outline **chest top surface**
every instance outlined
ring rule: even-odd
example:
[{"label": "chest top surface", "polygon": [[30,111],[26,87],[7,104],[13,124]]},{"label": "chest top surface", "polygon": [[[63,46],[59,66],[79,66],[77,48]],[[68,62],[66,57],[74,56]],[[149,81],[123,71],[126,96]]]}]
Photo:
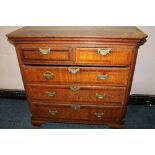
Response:
[{"label": "chest top surface", "polygon": [[117,27],[95,26],[31,26],[33,27],[29,26],[28,27],[24,27],[6,35],[10,39],[21,38],[19,39],[26,38],[59,38],[63,37],[68,38],[73,38],[75,37],[84,38],[88,37],[93,38],[99,38],[118,39],[140,39],[138,40],[144,39],[148,36],[136,27],[125,27],[121,26]]}]

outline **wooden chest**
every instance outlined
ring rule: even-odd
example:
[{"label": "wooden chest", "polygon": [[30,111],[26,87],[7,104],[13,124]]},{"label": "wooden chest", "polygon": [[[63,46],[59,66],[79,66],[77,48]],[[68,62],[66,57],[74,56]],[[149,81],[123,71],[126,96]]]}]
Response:
[{"label": "wooden chest", "polygon": [[31,114],[32,125],[37,126],[48,121],[59,122],[90,123],[93,124],[105,124],[115,128],[119,128],[123,127],[123,120],[126,111],[128,98],[130,92],[137,54],[138,47],[145,42],[147,35],[135,27],[54,27],[25,27],[18,30],[7,35],[10,41],[15,45],[22,76]]}]

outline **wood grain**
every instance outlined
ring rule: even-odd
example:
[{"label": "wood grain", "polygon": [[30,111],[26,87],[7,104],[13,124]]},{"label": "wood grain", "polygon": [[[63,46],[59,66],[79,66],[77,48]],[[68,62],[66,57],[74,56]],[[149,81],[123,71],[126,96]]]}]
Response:
[{"label": "wood grain", "polygon": [[[71,48],[63,47],[51,47],[47,46],[41,47],[43,46],[38,47],[40,46],[34,47],[35,46],[31,47],[20,48],[21,52],[21,54],[24,64],[35,64],[33,63],[37,64],[52,63],[66,63],[64,62],[68,63],[70,62],[72,58],[71,57],[72,50]],[[45,49],[50,49],[50,53],[46,54],[42,54],[39,50],[40,48]]]},{"label": "wood grain", "polygon": [[[80,107],[80,109],[76,110],[75,111],[72,107],[72,105],[56,105],[54,106],[46,104],[33,104],[32,107],[32,112],[34,119],[37,118],[45,118],[43,119],[50,118],[56,120],[62,119],[65,120],[75,120],[92,121],[98,121],[103,123],[106,120],[117,120],[117,117],[118,119],[121,112],[121,111],[119,107],[105,108],[101,108],[93,107],[93,108],[88,106]],[[103,115],[99,117],[96,116],[95,113],[103,113]],[[56,113],[52,115],[50,112],[50,111],[54,113],[54,112]]]},{"label": "wood grain", "polygon": [[[111,87],[91,86],[85,86],[67,85],[28,85],[28,90],[30,94],[29,97],[30,97],[32,101],[39,100],[45,100],[50,102],[59,103],[61,102],[66,103],[70,103],[79,102],[82,104],[106,104],[124,104],[122,103],[121,103],[124,98],[125,94],[125,88],[123,87]],[[48,96],[48,93],[55,93],[55,95],[53,96]],[[71,90],[71,88],[78,88],[78,90],[76,91]],[[97,95],[104,96],[101,99],[97,97]]]},{"label": "wood grain", "polygon": [[[128,97],[130,93],[136,60],[138,51],[138,47],[146,41],[147,35],[135,27],[86,27],[25,27],[18,30],[7,35],[10,41],[15,44],[18,59],[21,72],[28,101],[30,112],[32,114],[31,121],[33,125],[40,125],[48,121],[59,122],[87,123],[90,124],[105,124],[115,128],[123,128],[123,121],[127,107]],[[98,49],[107,48],[111,49],[109,54],[104,55],[99,54]],[[42,55],[39,51],[39,48],[50,48],[50,52],[46,55]],[[95,94],[100,94],[99,99]],[[72,88],[78,88],[76,92],[75,89],[69,89]],[[56,95],[51,94],[51,92],[55,92]],[[46,92],[50,93],[49,97]]]},{"label": "wood grain", "polygon": [[[128,79],[129,72],[129,68],[119,68],[109,67],[111,68],[105,67],[77,67],[81,70],[78,73],[74,74],[69,73],[69,68],[72,68],[70,67],[48,67],[44,66],[46,67],[24,67],[23,70],[25,75],[26,83],[30,84],[34,83],[35,84],[39,83],[42,84],[61,84],[70,83],[96,85],[122,86],[126,86]],[[53,77],[51,79],[47,79],[42,75],[47,72],[49,72],[53,73]],[[108,78],[103,80],[98,78],[97,76],[98,74],[103,75],[108,75]],[[78,68],[76,67],[71,67],[74,68]]]},{"label": "wood grain", "polygon": [[101,48],[102,49],[110,49],[110,52],[106,55],[102,55],[98,53],[98,50],[100,50],[100,48],[79,48],[76,49],[76,63],[80,64],[94,64],[111,65],[129,65],[131,62],[132,50],[135,49],[131,46],[127,47],[128,46],[115,46],[117,47],[111,46],[106,46],[105,44],[104,48]]},{"label": "wood grain", "polygon": [[84,27],[78,26],[36,26],[30,27],[30,26],[28,27],[24,27],[18,30],[7,35],[10,38],[29,38],[35,37],[39,38],[46,37],[54,38],[59,37],[82,37],[92,37],[111,38],[115,38],[120,39],[118,38],[129,39],[142,39],[148,36],[136,27],[122,27],[124,26],[113,27],[107,26],[109,27],[103,26],[82,26]]}]

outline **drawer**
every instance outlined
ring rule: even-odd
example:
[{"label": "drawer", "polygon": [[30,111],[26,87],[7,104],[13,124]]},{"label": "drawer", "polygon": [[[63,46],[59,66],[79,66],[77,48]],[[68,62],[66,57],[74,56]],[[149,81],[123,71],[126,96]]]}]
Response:
[{"label": "drawer", "polygon": [[24,64],[49,64],[56,63],[60,64],[64,63],[68,63],[72,61],[72,48],[66,47],[37,47],[33,46],[35,47],[26,47],[20,48],[21,54],[22,59]]},{"label": "drawer", "polygon": [[129,73],[129,68],[125,68],[101,67],[37,67],[31,66],[33,67],[24,67],[24,71],[26,82],[27,83],[32,83],[37,84],[35,83],[42,84],[63,84],[72,83],[90,85],[94,85],[92,84],[99,85],[103,85],[122,86],[126,86],[127,84]]},{"label": "drawer", "polygon": [[127,46],[117,46],[115,47],[96,48],[76,48],[76,63],[81,64],[92,64],[109,65],[129,65],[131,63],[131,59],[132,55],[133,47]]},{"label": "drawer", "polygon": [[125,93],[125,87],[110,87],[90,86],[86,86],[66,85],[50,85],[52,86],[46,85],[28,85],[29,96],[31,100],[46,100],[52,102],[58,102],[56,103],[63,102],[68,103],[73,102],[71,103],[78,102],[79,102],[87,104],[95,104],[93,103],[100,104],[123,104],[122,102],[124,101]]},{"label": "drawer", "polygon": [[119,107],[113,107],[103,108],[86,106],[82,106],[78,109],[73,109],[71,105],[61,105],[53,106],[46,104],[32,104],[31,109],[33,119],[37,118],[48,118],[52,120],[55,119],[56,121],[63,120],[75,120],[96,121],[100,121],[108,119],[108,120],[112,119],[116,119],[120,117],[121,112],[121,108]]}]

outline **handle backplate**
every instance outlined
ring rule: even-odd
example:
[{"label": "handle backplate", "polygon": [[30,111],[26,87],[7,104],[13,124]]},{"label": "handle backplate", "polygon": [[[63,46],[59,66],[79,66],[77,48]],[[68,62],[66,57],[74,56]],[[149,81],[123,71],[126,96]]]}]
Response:
[{"label": "handle backplate", "polygon": [[52,92],[46,91],[46,94],[50,97],[54,97],[56,94],[56,92]]},{"label": "handle backplate", "polygon": [[96,77],[101,80],[105,80],[108,79],[109,75],[107,74],[97,74]]},{"label": "handle backplate", "polygon": [[96,98],[99,99],[104,99],[106,96],[106,94],[102,94],[96,93]]},{"label": "handle backplate", "polygon": [[49,113],[53,116],[54,116],[59,113],[58,112],[57,110],[49,110]]},{"label": "handle backplate", "polygon": [[99,48],[97,52],[101,55],[104,56],[108,55],[110,53],[111,49],[109,48]]},{"label": "handle backplate", "polygon": [[49,54],[51,51],[51,49],[49,48],[39,48],[39,52],[44,55]]},{"label": "handle backplate", "polygon": [[104,114],[103,112],[95,112],[94,115],[99,118],[102,118]]}]

